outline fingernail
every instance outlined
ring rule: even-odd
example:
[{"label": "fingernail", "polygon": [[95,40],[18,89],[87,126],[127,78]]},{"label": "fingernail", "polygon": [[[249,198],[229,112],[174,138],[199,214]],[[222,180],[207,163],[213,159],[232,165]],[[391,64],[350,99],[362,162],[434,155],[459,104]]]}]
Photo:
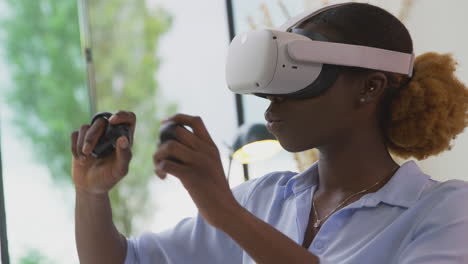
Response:
[{"label": "fingernail", "polygon": [[124,139],[121,139],[121,141],[120,145],[122,149],[126,149],[128,146],[128,140],[126,138],[122,138]]},{"label": "fingernail", "polygon": [[108,120],[110,122],[111,122],[116,119],[115,116],[116,115],[112,115]]}]

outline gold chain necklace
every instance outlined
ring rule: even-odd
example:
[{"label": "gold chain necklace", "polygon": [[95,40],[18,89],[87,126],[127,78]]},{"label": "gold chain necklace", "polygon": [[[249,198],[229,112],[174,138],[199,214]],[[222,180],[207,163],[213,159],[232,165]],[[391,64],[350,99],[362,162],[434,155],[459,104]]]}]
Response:
[{"label": "gold chain necklace", "polygon": [[377,182],[372,186],[366,189],[352,195],[347,198],[341,203],[335,209],[322,219],[318,219],[318,215],[316,211],[316,208],[314,203],[314,199],[312,199],[313,206],[314,210],[315,218],[317,219],[314,224],[314,228],[316,228],[320,227],[325,219],[326,219],[332,214],[342,205],[348,200],[352,197],[359,194],[367,191],[371,189],[381,182],[385,179],[390,178],[390,176],[392,176],[400,166],[397,166],[392,172],[391,174],[383,179],[382,179]]}]

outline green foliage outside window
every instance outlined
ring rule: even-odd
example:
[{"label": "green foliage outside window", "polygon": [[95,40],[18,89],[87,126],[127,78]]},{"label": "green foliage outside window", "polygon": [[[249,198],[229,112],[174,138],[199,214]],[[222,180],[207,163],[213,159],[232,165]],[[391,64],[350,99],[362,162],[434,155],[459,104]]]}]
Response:
[{"label": "green foliage outside window", "polygon": [[57,262],[54,262],[49,259],[36,249],[29,249],[25,254],[25,255],[20,258],[18,262],[20,264],[54,264]]},{"label": "green foliage outside window", "polygon": [[160,124],[158,120],[176,112],[176,105],[166,103],[161,97],[158,83],[155,78],[155,73],[159,70],[160,60],[157,56],[160,36],[168,30],[172,21],[171,16],[162,9],[151,10],[146,7],[144,0],[136,0],[132,1],[120,0],[105,1],[88,1],[89,4],[95,66],[96,70],[97,106],[97,111],[109,111],[126,110],[135,112],[137,116],[137,128],[135,134],[134,149],[134,157],[131,164],[129,175],[111,193],[114,218],[120,231],[127,235],[132,234],[134,218],[139,215],[144,218],[149,216],[155,210],[149,199],[148,183],[151,177],[155,177],[152,155],[156,149]]},{"label": "green foliage outside window", "polygon": [[[24,139],[28,141],[38,162],[48,167],[52,178],[58,187],[71,185],[71,167],[70,134],[90,119],[88,91],[86,85],[85,65],[80,45],[77,0],[42,0],[38,1],[24,0],[6,0],[9,16],[1,21],[2,35],[6,56],[5,60],[9,63],[13,87],[8,87],[5,101],[14,112],[14,122]],[[160,37],[171,27],[172,17],[163,9],[149,9],[143,0],[99,0],[90,2],[90,10],[95,60],[97,91],[97,111],[108,111],[127,110],[137,113],[137,128],[135,133],[134,152],[129,174],[110,194],[113,208],[114,221],[121,232],[127,236],[136,234],[135,221],[144,219],[154,212],[154,208],[149,202],[149,180],[154,176],[152,158],[158,140],[159,120],[178,111],[176,105],[162,99],[156,76],[161,61],[157,54]],[[31,263],[24,259],[23,263]]]}]

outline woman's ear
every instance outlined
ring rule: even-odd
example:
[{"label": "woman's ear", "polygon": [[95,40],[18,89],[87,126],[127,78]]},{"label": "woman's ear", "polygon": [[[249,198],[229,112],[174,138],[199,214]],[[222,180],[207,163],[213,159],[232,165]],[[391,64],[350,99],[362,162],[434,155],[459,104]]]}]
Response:
[{"label": "woman's ear", "polygon": [[380,72],[373,72],[366,75],[365,78],[364,84],[360,91],[359,96],[359,102],[362,103],[377,102],[384,91],[388,85],[388,81],[387,77],[384,73]]}]

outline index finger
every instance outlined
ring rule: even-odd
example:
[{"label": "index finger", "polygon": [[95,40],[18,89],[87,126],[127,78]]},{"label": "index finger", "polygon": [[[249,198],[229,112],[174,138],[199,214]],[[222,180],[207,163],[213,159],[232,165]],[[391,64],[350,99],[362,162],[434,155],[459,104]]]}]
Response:
[{"label": "index finger", "polygon": [[136,125],[136,116],[133,112],[123,111],[118,111],[118,112],[111,116],[108,120],[110,124],[115,125],[121,124],[125,124],[129,125],[129,144],[132,146],[133,142],[134,133]]},{"label": "index finger", "polygon": [[93,123],[84,136],[84,145],[82,151],[85,155],[89,155],[92,151],[97,143],[99,139],[104,133],[107,125],[107,121],[103,118],[99,118]]},{"label": "index finger", "polygon": [[201,140],[206,142],[214,146],[216,146],[205,126],[200,116],[194,116],[183,114],[176,114],[167,119],[168,120],[173,121],[177,123],[182,125],[186,125],[192,128],[195,135],[201,139]]}]

